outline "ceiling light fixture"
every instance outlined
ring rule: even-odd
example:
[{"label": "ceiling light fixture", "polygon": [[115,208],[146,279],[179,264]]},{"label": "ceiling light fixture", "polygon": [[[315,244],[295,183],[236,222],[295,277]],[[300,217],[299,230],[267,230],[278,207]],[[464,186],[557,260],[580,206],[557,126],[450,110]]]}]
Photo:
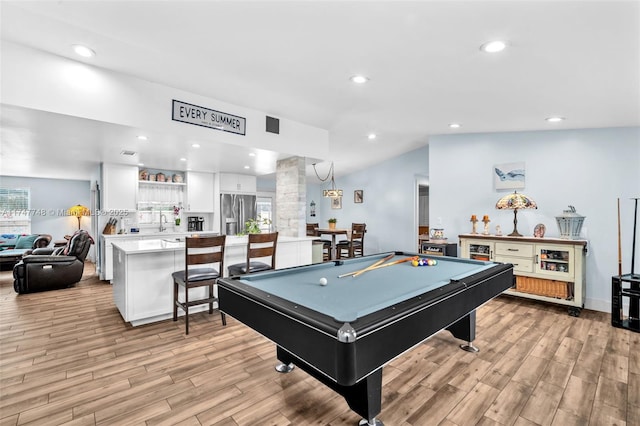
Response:
[{"label": "ceiling light fixture", "polygon": [[506,43],[503,41],[499,40],[496,40],[488,42],[480,46],[480,50],[481,50],[487,53],[497,53],[503,51],[506,47]]},{"label": "ceiling light fixture", "polygon": [[191,145],[193,148],[200,148],[200,144],[196,143],[195,143]]},{"label": "ceiling light fixture", "polygon": [[143,141],[147,141],[148,139],[148,137],[144,135],[139,135],[138,134],[137,139]]},{"label": "ceiling light fixture", "polygon": [[76,44],[72,46],[75,53],[82,57],[89,58],[96,56],[96,52],[88,47],[82,45]]},{"label": "ceiling light fixture", "polygon": [[256,154],[252,152],[248,154],[250,157],[255,157],[256,155]]},{"label": "ceiling light fixture", "polygon": [[545,119],[548,122],[552,123],[556,123],[564,121],[565,119],[564,117],[556,116],[552,117],[549,117]]},{"label": "ceiling light fixture", "polygon": [[250,169],[250,166],[246,165],[245,164],[244,169]]},{"label": "ceiling light fixture", "polygon": [[458,123],[450,123],[449,126],[449,128],[453,129],[457,129],[461,127],[462,126]]},{"label": "ceiling light fixture", "polygon": [[187,160],[187,159],[183,157],[184,158],[180,158],[180,161],[186,162]]},{"label": "ceiling light fixture", "polygon": [[365,76],[361,75],[355,75],[350,78],[350,80],[354,83],[359,84],[363,84],[369,81],[369,78]]},{"label": "ceiling light fixture", "polygon": [[373,133],[372,133],[368,135],[368,139],[371,140],[372,140],[376,139],[377,135]]},{"label": "ceiling light fixture", "polygon": [[322,182],[324,182],[330,179],[331,181],[331,189],[327,190],[323,190],[323,197],[329,197],[333,198],[338,197],[342,197],[343,193],[342,189],[337,189],[335,185],[334,172],[334,163],[331,161],[331,165],[327,175],[324,179],[319,176],[316,169],[316,163],[312,164],[315,173],[318,179]]}]

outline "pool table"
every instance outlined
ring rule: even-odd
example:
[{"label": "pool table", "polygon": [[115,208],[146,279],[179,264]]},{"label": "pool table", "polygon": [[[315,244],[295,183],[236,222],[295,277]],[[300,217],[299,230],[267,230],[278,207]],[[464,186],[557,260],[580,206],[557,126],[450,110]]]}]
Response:
[{"label": "pool table", "polygon": [[[277,347],[277,358],[283,363],[276,369],[286,372],[285,366],[297,366],[343,396],[352,410],[364,418],[360,424],[382,425],[376,417],[381,412],[382,370],[384,365],[442,329],[446,329],[472,349],[475,336],[475,309],[513,285],[512,265],[450,257],[428,256],[402,252],[393,252],[221,279],[217,281],[220,309],[274,342]],[[438,261],[434,266],[412,266],[410,261],[368,271],[358,276],[337,277],[343,274],[363,269],[391,255],[385,264],[415,256]],[[326,278],[327,285],[320,284],[320,278]]]}]

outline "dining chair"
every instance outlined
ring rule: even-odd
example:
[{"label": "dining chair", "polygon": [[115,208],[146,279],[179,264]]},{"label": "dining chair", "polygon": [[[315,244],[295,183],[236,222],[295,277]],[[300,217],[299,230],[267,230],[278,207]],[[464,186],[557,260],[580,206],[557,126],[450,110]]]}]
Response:
[{"label": "dining chair", "polygon": [[337,248],[337,258],[350,258],[363,256],[364,250],[364,238],[366,231],[366,223],[352,223],[351,232],[348,239],[341,241],[336,244]]},{"label": "dining chair", "polygon": [[[273,269],[275,269],[276,250],[277,246],[278,232],[270,233],[248,234],[247,253],[246,262],[235,264],[228,267],[229,275],[233,276],[253,273]],[[266,263],[261,261],[252,261],[252,259],[261,258],[265,258],[270,256],[270,263]]]},{"label": "dining chair", "polygon": [[[332,242],[329,240],[318,238],[319,241],[322,242],[323,248],[323,261],[329,260],[331,256],[331,248]],[[319,228],[319,223],[306,223],[306,236],[315,236],[320,237],[320,233],[316,230]]]},{"label": "dining chair", "polygon": [[[214,296],[214,286],[224,270],[224,252],[226,235],[207,237],[185,237],[185,268],[172,274],[174,290],[173,299],[173,321],[177,321],[178,307],[184,311],[186,335],[189,335],[189,308],[196,305],[209,304],[209,314],[213,314],[213,304],[219,300]],[[201,299],[189,300],[189,290],[198,287],[208,287],[208,297]],[[179,287],[184,287],[184,301],[179,300]],[[223,325],[226,325],[226,317],[224,313],[220,312]],[[212,266],[217,265],[217,269]]]}]

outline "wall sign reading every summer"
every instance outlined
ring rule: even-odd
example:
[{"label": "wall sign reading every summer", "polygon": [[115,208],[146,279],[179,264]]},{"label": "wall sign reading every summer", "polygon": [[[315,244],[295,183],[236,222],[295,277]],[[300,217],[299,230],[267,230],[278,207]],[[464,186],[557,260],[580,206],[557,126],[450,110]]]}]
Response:
[{"label": "wall sign reading every summer", "polygon": [[245,135],[246,122],[245,118],[179,101],[173,99],[172,104],[172,120],[233,133],[241,135]]}]

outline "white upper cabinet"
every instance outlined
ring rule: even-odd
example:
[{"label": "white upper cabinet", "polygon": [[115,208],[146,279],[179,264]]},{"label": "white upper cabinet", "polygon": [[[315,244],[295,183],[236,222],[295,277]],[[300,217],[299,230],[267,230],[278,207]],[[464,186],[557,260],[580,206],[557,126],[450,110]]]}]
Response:
[{"label": "white upper cabinet", "polygon": [[137,208],[138,170],[138,166],[132,166],[104,163],[102,166],[102,201],[101,210],[120,210],[135,211]]},{"label": "white upper cabinet", "polygon": [[257,180],[256,176],[237,174],[220,173],[220,192],[233,193],[255,194],[257,190]]},{"label": "white upper cabinet", "polygon": [[187,200],[186,211],[203,213],[214,212],[214,174],[199,172],[187,172]]}]

